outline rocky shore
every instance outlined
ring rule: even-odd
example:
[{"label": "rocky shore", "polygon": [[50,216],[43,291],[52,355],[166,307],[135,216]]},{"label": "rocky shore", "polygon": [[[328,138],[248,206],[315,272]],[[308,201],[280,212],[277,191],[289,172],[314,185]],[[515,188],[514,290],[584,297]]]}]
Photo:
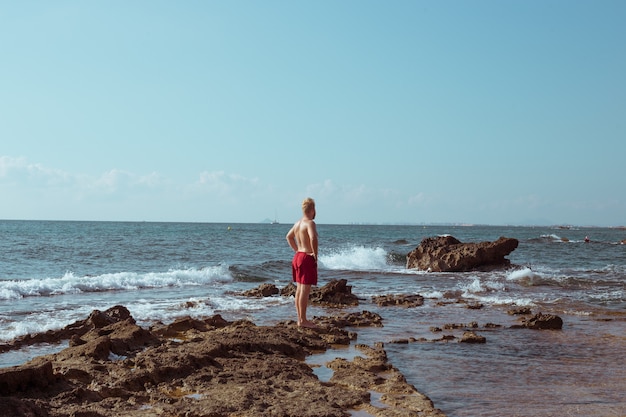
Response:
[{"label": "rocky shore", "polygon": [[[353,329],[383,326],[383,318],[376,313],[365,311],[315,318],[318,329],[299,328],[292,320],[271,326],[258,326],[248,320],[228,321],[218,315],[202,320],[185,317],[167,325],[157,324],[148,329],[138,326],[126,307],[116,306],[104,311],[94,310],[89,317],[58,330],[19,338],[0,346],[0,353],[39,343],[70,343],[68,347],[56,353],[38,357],[23,365],[0,369],[0,409],[5,417],[131,417],[162,416],[209,417],[296,416],[300,417],[399,416],[440,417],[445,415],[431,400],[406,381],[402,373],[389,362],[383,344],[378,342],[372,346],[357,344],[358,335]],[[345,280],[333,280],[323,287],[314,289],[310,297],[315,304],[336,307],[356,306],[360,303]],[[309,356],[354,343],[358,353],[351,360],[336,358],[324,364],[333,374],[328,381],[321,380],[305,359]],[[532,315],[528,308],[511,309],[508,314],[523,316],[517,328],[540,329],[561,329],[562,321],[559,317],[541,314]],[[445,325],[445,329],[462,329],[462,337],[445,334],[428,342],[486,343],[485,338],[475,333],[477,323]],[[373,301],[380,306],[420,307],[424,297],[415,294],[376,297]],[[290,296],[294,288],[291,284],[281,290],[272,285],[264,284],[240,295],[249,297]],[[388,343],[400,344],[424,341],[416,339],[398,339]],[[431,328],[435,335],[444,329]],[[482,308],[468,303],[467,308]]]},{"label": "rocky shore", "polygon": [[[428,397],[418,392],[388,360],[383,343],[371,345],[357,344],[358,335],[354,329],[383,326],[383,318],[375,312],[364,311],[326,317],[315,317],[316,329],[299,328],[294,321],[285,321],[272,326],[259,326],[247,320],[228,321],[217,315],[202,320],[184,317],[170,324],[158,323],[147,329],[139,326],[126,307],[116,306],[104,311],[94,310],[89,317],[59,330],[21,337],[0,346],[0,353],[42,343],[70,345],[56,353],[38,357],[23,365],[0,369],[0,415],[8,417],[125,417],[169,416],[199,417],[296,416],[300,417],[445,416]],[[446,238],[425,241],[407,257],[418,263],[444,253],[447,267],[467,269],[469,258],[473,267],[510,266],[503,256],[513,250],[518,242],[508,239],[471,246]],[[342,309],[360,305],[346,280],[332,280],[322,287],[313,289],[309,298],[312,304]],[[431,331],[442,336],[431,340],[397,339],[388,343],[439,342],[486,343],[485,337],[475,333],[478,323],[450,324],[443,328],[432,327]],[[351,360],[338,358],[324,364],[333,374],[327,381],[319,379],[312,365],[306,363],[306,357],[351,344],[359,351]],[[517,308],[508,313],[522,317],[514,328],[537,329],[561,329],[563,322],[559,317],[540,313],[533,315],[529,309]],[[415,308],[423,305],[425,298],[418,294],[376,296],[370,301],[381,307]],[[293,296],[296,287],[291,283],[281,290],[270,283],[237,295],[248,297]],[[483,306],[458,299],[453,303],[465,303],[467,308],[479,310]],[[463,331],[462,337],[440,333],[447,329]],[[500,326],[485,324],[486,329]]]},{"label": "rocky shore", "polygon": [[[233,416],[301,416],[320,417],[360,415],[367,416],[444,416],[425,395],[418,392],[388,360],[382,343],[374,346],[356,345],[361,354],[352,360],[336,359],[326,365],[334,372],[329,381],[321,381],[304,361],[307,356],[328,350],[337,345],[349,345],[357,335],[342,328],[348,326],[380,325],[380,317],[367,312],[337,317],[319,318],[320,329],[303,329],[288,321],[274,326],[258,326],[248,321],[228,322],[218,315],[204,320],[182,318],[168,325],[158,325],[148,329],[140,328],[124,306],[116,306],[106,311],[93,311],[89,317],[56,332],[22,338],[2,347],[4,351],[37,341],[52,341],[69,338],[70,346],[57,353],[39,357],[21,366],[0,369],[0,407],[3,416],[61,417],[166,416],[204,417]],[[370,400],[376,392],[376,402]]]}]

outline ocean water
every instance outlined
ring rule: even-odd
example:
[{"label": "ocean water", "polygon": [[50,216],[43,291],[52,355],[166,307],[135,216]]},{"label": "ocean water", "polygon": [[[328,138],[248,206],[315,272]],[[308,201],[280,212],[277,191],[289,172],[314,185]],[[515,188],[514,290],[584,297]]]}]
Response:
[{"label": "ocean water", "polygon": [[[432,399],[436,406],[452,417],[519,416],[626,416],[626,244],[626,230],[612,228],[459,226],[317,225],[320,236],[320,286],[332,279],[344,278],[362,300],[360,306],[342,311],[312,306],[308,317],[367,310],[383,315],[384,328],[358,329],[360,343],[384,342],[392,363],[403,372],[409,382]],[[274,297],[258,299],[240,297],[236,293],[270,282],[281,288],[291,282],[291,251],[284,237],[291,224],[247,224],[98,222],[0,221],[0,344],[25,334],[61,328],[85,317],[94,309],[104,310],[116,304],[126,305],[140,325],[172,321],[182,315],[203,318],[217,313],[230,320],[248,318],[260,325],[295,319],[293,299]],[[519,239],[519,246],[508,258],[518,267],[506,271],[454,273],[432,273],[405,269],[406,256],[424,237],[451,235],[464,242],[492,241],[502,236]],[[506,313],[514,306],[529,306],[533,312],[555,313],[565,320],[562,331],[541,331],[509,329],[519,318]],[[462,330],[431,331],[432,326],[477,322],[476,332],[487,338],[487,343],[481,345],[433,342],[444,334],[460,335]],[[418,308],[376,307],[370,297],[385,294],[423,294],[426,304]],[[0,354],[0,367],[12,366],[64,346],[33,346],[21,351]],[[407,344],[389,343],[402,337],[427,340]],[[483,309],[468,309],[459,299],[484,305]],[[486,328],[488,322],[501,327]]]}]

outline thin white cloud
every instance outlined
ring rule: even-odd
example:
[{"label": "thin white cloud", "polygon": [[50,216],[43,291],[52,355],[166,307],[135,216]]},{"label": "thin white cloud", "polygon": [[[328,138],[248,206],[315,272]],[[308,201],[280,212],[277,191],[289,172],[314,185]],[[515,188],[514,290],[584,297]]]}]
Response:
[{"label": "thin white cloud", "polygon": [[152,172],[152,173],[138,177],[136,181],[136,185],[145,186],[151,188],[155,188],[171,182],[156,172]]},{"label": "thin white cloud", "polygon": [[237,174],[229,174],[223,171],[215,171],[211,172],[207,171],[200,172],[199,178],[194,187],[194,191],[206,192],[211,193],[216,193],[222,195],[234,193],[237,194],[241,192],[249,193],[255,191],[260,187],[261,183],[258,178],[250,178]]},{"label": "thin white cloud", "polygon": [[0,156],[0,178],[4,178],[8,176],[10,171],[17,168],[18,170],[26,164],[24,158],[15,158],[7,156]]},{"label": "thin white cloud", "polygon": [[30,163],[24,158],[18,158],[7,156],[0,156],[0,178],[4,183],[22,184],[26,183],[37,186],[58,186],[66,184],[71,181],[71,175],[63,170],[49,168],[39,164]]},{"label": "thin white cloud", "polygon": [[[257,221],[264,217],[272,217],[276,211],[284,218],[288,206],[298,215],[300,199],[311,196],[318,202],[320,221],[341,223],[390,221],[425,222],[462,222],[496,224],[519,223],[520,213],[539,224],[549,222],[551,217],[562,223],[583,224],[577,219],[584,215],[591,218],[599,213],[624,210],[624,204],[617,195],[608,201],[559,200],[538,194],[515,194],[492,201],[480,195],[439,195],[413,189],[372,187],[363,183],[354,185],[340,183],[328,179],[296,189],[287,189],[266,183],[259,178],[221,171],[202,171],[194,178],[175,181],[156,172],[142,174],[116,168],[97,174],[69,171],[34,163],[23,157],[0,156],[0,186],[3,203],[0,207],[0,218],[17,218],[98,219],[102,220],[133,219],[203,221]],[[620,220],[608,220],[616,225]]]},{"label": "thin white cloud", "polygon": [[420,192],[420,193],[409,196],[407,202],[409,207],[414,206],[420,206],[424,205],[427,201],[427,197],[424,192]]},{"label": "thin white cloud", "polygon": [[171,184],[169,180],[156,172],[143,175],[115,168],[96,176],[80,173],[73,173],[58,169],[47,167],[41,164],[28,162],[26,158],[20,157],[0,156],[0,185],[16,187],[27,189],[48,188],[59,189],[79,195],[97,193],[113,193],[131,189],[154,189]]},{"label": "thin white cloud", "polygon": [[129,185],[132,181],[133,174],[117,169],[113,169],[109,171],[104,173],[93,181],[90,182],[90,188],[91,188],[97,191],[102,191],[111,193],[117,191],[120,187]]},{"label": "thin white cloud", "polygon": [[166,178],[155,172],[145,175],[141,175],[128,171],[116,169],[112,169],[102,174],[98,177],[94,179],[88,178],[86,179],[89,189],[96,191],[114,192],[131,189],[135,190],[144,188],[147,189],[154,189],[168,185],[171,182]]}]

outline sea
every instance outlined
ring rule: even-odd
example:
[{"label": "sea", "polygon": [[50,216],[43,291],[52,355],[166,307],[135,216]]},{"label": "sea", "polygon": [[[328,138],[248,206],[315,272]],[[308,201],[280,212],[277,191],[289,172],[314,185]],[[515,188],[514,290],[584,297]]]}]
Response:
[{"label": "sea", "polygon": [[[357,328],[357,343],[371,344],[383,342],[390,360],[419,391],[430,397],[438,408],[451,417],[626,416],[626,256],[626,229],[565,226],[539,227],[464,225],[336,225],[319,223],[319,286],[333,279],[346,279],[361,302],[356,308],[340,309],[309,306],[309,318],[369,310],[382,315],[384,328]],[[246,298],[238,294],[267,282],[281,288],[291,283],[291,260],[293,253],[284,237],[292,224],[186,223],[57,221],[0,221],[0,344],[17,337],[60,328],[87,317],[94,309],[103,310],[119,304],[126,306],[140,325],[148,327],[158,322],[167,323],[184,316],[203,318],[218,314],[228,320],[249,319],[261,326],[297,319],[292,297]],[[514,268],[489,272],[438,273],[406,269],[406,256],[426,237],[451,235],[463,242],[496,241],[500,236],[519,239],[519,246],[508,256]],[[556,314],[564,320],[562,330],[535,330],[512,328],[521,318],[508,311],[527,306],[534,313]],[[40,345],[0,354],[0,367],[18,366],[36,356],[65,348],[61,345]],[[421,294],[426,301],[419,307],[378,307],[371,297],[390,294]],[[470,326],[487,341],[483,344],[458,343],[463,326]],[[352,346],[330,350],[322,358],[348,357],[360,354]]]}]

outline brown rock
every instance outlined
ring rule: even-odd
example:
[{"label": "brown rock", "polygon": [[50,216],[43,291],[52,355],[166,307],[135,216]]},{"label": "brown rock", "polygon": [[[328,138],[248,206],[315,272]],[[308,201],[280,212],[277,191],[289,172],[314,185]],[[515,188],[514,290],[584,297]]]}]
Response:
[{"label": "brown rock", "polygon": [[438,339],[433,339],[433,342],[448,342],[456,339],[456,336],[450,334],[448,335],[442,335],[442,337]]},{"label": "brown rock", "polygon": [[37,405],[36,405],[35,401],[29,400],[24,400],[12,397],[0,397],[0,408],[2,416],[11,417],[49,417],[48,412]]},{"label": "brown rock", "polygon": [[29,390],[46,388],[55,382],[55,377],[53,372],[52,363],[49,361],[45,361],[39,364],[30,364],[22,366],[5,368],[0,368],[0,395],[6,396],[16,392]]},{"label": "brown rock", "polygon": [[326,327],[332,327],[342,328],[349,327],[383,327],[383,319],[379,314],[367,311],[350,313],[337,317],[314,318],[315,322]]},{"label": "brown rock", "polygon": [[544,314],[540,312],[530,317],[521,319],[522,324],[512,326],[512,328],[523,328],[543,330],[544,329],[558,330],[562,329],[563,324],[563,320],[558,316],[550,314]]},{"label": "brown rock", "polygon": [[194,330],[201,332],[206,332],[206,331],[227,326],[230,324],[219,315],[216,315],[206,320],[202,320],[194,319],[189,316],[186,316],[178,319],[166,326],[158,326],[152,329],[152,332],[160,336],[171,338],[183,337],[184,333]]},{"label": "brown rock", "polygon": [[101,328],[117,322],[129,320],[134,324],[135,322],[127,308],[123,306],[118,305],[103,312],[96,310],[93,311],[85,322],[78,322],[73,326],[68,326],[67,329],[72,329],[82,325],[89,328]]},{"label": "brown rock", "polygon": [[[350,344],[350,333],[337,327],[321,327],[317,329],[303,329],[289,323],[272,326],[258,326],[248,321],[228,322],[218,316],[205,320],[183,318],[167,326],[157,326],[152,331],[139,328],[131,317],[102,315],[95,312],[88,320],[74,327],[77,332],[69,337],[82,341],[57,353],[34,359],[30,363],[0,371],[0,396],[0,405],[3,415],[42,417],[74,417],[219,416],[257,417],[284,416],[323,417],[334,416],[349,417],[349,410],[362,409],[378,414],[393,407],[402,415],[415,415],[419,407],[420,416],[444,416],[427,397],[420,394],[388,363],[383,348],[359,347],[367,354],[367,358],[358,357],[330,382],[321,382],[303,360],[308,355],[328,349],[331,343]],[[373,322],[377,316],[365,312],[344,318],[346,323]],[[370,403],[370,390],[384,393],[383,403],[390,405],[383,411]]]},{"label": "brown rock", "polygon": [[[355,306],[359,304],[358,297],[351,293],[352,286],[348,286],[346,279],[333,279],[320,288],[312,287],[309,299],[312,304],[336,307]],[[281,296],[295,296],[296,288],[296,284],[290,283],[280,291]]]},{"label": "brown rock", "polygon": [[376,296],[372,297],[372,301],[379,306],[392,306],[415,307],[422,306],[424,303],[424,297],[418,294],[411,295],[403,294],[401,295],[390,295]]},{"label": "brown rock", "polygon": [[265,283],[254,289],[246,291],[242,293],[243,296],[252,297],[268,297],[279,294],[280,292],[276,286],[272,284]]},{"label": "brown rock", "polygon": [[335,371],[330,381],[336,386],[343,386],[351,390],[362,392],[374,391],[382,394],[379,401],[385,405],[384,409],[365,402],[361,408],[372,415],[407,416],[432,416],[445,417],[444,413],[435,408],[431,400],[426,396],[420,393],[411,385],[407,383],[403,375],[388,362],[387,356],[381,345],[371,347],[364,345],[357,345],[356,348],[362,351],[367,357],[356,356],[352,362],[340,358],[333,360],[326,365]]},{"label": "brown rock", "polygon": [[295,297],[295,294],[297,289],[296,285],[292,282],[291,282],[281,290],[280,291],[280,295],[282,296],[289,297],[291,296]]},{"label": "brown rock", "polygon": [[34,335],[29,334],[15,339],[9,343],[5,344],[0,344],[0,353],[26,346],[43,343],[47,343],[51,344],[58,343],[63,340],[68,340],[73,339],[73,343],[79,344],[85,342],[80,338],[89,331],[95,329],[99,329],[120,321],[129,320],[134,324],[134,320],[126,307],[117,305],[103,312],[98,310],[94,310],[87,319],[75,322],[62,329],[54,331],[52,330]]},{"label": "brown rock", "polygon": [[472,331],[466,331],[462,336],[459,341],[461,343],[486,343],[486,338],[483,336],[479,335]]},{"label": "brown rock", "polygon": [[505,257],[518,247],[518,239],[501,237],[496,242],[463,243],[451,236],[442,236],[440,237],[432,237],[423,239],[419,246],[407,255],[407,268],[425,270],[436,272],[460,272],[476,270],[488,270],[510,266],[510,261]]},{"label": "brown rock", "polygon": [[337,307],[346,306],[355,306],[359,304],[358,299],[351,291],[353,287],[347,285],[347,279],[338,279],[340,280],[333,279],[321,288],[315,288],[311,291],[310,298],[312,303],[320,305]]},{"label": "brown rock", "polygon": [[515,307],[508,310],[506,311],[510,315],[528,315],[532,313],[530,307]]}]

